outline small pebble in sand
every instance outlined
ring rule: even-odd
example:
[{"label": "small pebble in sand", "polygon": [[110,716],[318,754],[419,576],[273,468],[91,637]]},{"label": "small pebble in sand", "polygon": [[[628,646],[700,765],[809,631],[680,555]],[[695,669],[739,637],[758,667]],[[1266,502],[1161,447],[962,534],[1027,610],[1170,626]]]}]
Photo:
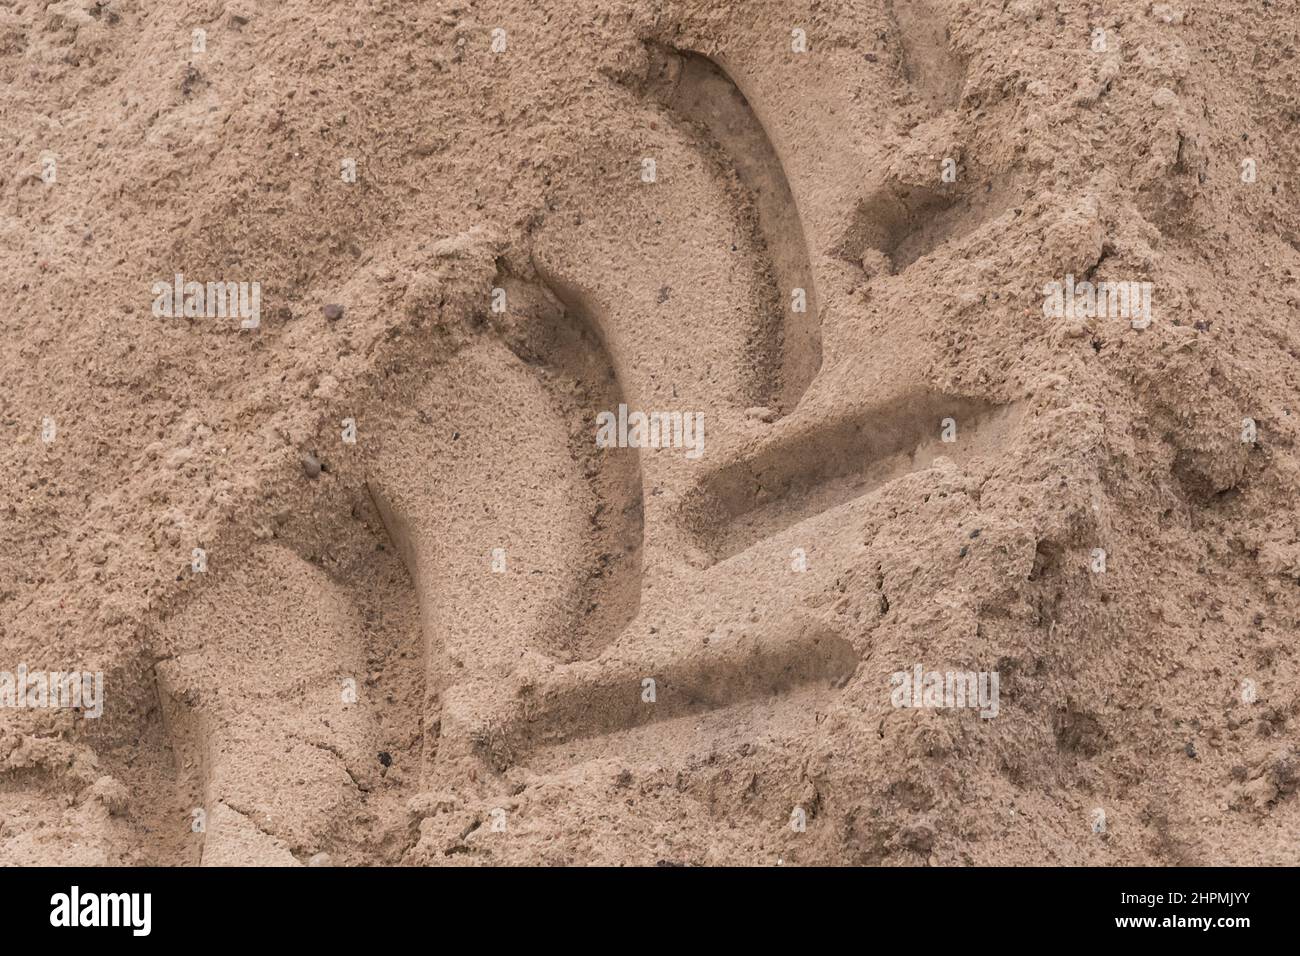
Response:
[{"label": "small pebble in sand", "polygon": [[1174,91],[1166,87],[1162,87],[1153,94],[1151,101],[1154,106],[1161,109],[1167,109],[1178,103],[1178,97]]},{"label": "small pebble in sand", "polygon": [[1153,17],[1167,24],[1176,25],[1181,25],[1184,21],[1185,15],[1183,11],[1169,4],[1163,3],[1156,3],[1151,8],[1150,12]]},{"label": "small pebble in sand", "polygon": [[106,775],[96,780],[90,789],[93,796],[99,799],[112,815],[120,815],[125,812],[129,804],[129,794],[124,785],[114,777]]},{"label": "small pebble in sand", "polygon": [[331,856],[325,852],[319,852],[312,856],[308,862],[308,867],[329,867],[333,865]]},{"label": "small pebble in sand", "polygon": [[344,314],[344,307],[340,304],[334,303],[330,303],[322,306],[322,312],[326,320],[333,322],[342,318]]},{"label": "small pebble in sand", "polygon": [[314,479],[318,478],[322,470],[321,461],[313,454],[307,453],[302,456],[301,462],[304,474],[310,479]]},{"label": "small pebble in sand", "polygon": [[766,407],[760,406],[755,406],[746,409],[745,414],[746,418],[769,423],[773,422],[777,416],[776,412]]}]

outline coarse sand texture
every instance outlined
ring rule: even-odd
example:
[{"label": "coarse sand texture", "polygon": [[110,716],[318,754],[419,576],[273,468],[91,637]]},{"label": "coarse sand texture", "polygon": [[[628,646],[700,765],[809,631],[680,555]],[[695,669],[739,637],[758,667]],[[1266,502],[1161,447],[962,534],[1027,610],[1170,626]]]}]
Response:
[{"label": "coarse sand texture", "polygon": [[9,0],[0,9],[0,831],[0,865],[1300,865],[1300,1],[808,0],[359,0]]}]

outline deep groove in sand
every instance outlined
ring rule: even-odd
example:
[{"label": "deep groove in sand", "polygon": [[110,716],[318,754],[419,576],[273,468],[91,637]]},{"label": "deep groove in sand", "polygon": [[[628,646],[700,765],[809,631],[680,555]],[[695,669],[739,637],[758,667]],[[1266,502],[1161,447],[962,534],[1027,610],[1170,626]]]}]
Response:
[{"label": "deep groove in sand", "polygon": [[[549,672],[530,685],[522,697],[502,702],[493,717],[492,731],[481,734],[476,747],[485,759],[503,769],[540,747],[612,734],[685,716],[711,712],[757,700],[770,700],[815,687],[829,691],[842,687],[857,669],[858,656],[851,643],[818,621],[807,620],[795,625],[778,623],[751,635],[715,636],[713,640],[677,648],[666,657],[651,642],[639,641],[630,652],[610,659],[583,662]],[[643,696],[646,677],[655,680],[656,701],[649,704]]]},{"label": "deep groove in sand", "polygon": [[[592,408],[617,407],[623,394],[600,323],[581,294],[538,269],[539,279],[523,279],[501,271],[493,284],[506,290],[507,311],[490,317],[491,329],[484,331],[518,360],[520,375],[531,375],[565,414],[566,446],[550,445],[550,454],[563,455],[573,461],[579,481],[589,486],[595,504],[580,532],[586,555],[580,567],[569,567],[565,606],[573,610],[547,623],[536,649],[562,662],[595,657],[636,616],[641,600],[642,547],[644,528],[640,465],[635,449],[597,450],[591,442],[595,422],[587,419]],[[442,607],[445,602],[437,593],[440,559],[431,543],[448,530],[444,527],[423,526],[417,513],[419,502],[394,495],[382,477],[372,476],[367,487],[387,530],[407,566],[423,610],[426,643],[435,654],[440,620],[447,614],[462,614],[467,608]],[[419,458],[439,454],[436,446],[423,447],[427,429],[401,430]],[[499,494],[487,483],[479,491],[488,496]],[[502,452],[514,458],[520,451],[509,446]]]},{"label": "deep groove in sand", "polygon": [[[569,411],[569,442],[565,452],[575,463],[582,463],[597,506],[584,533],[592,561],[571,581],[572,604],[580,610],[575,619],[555,621],[543,650],[564,661],[594,657],[635,617],[640,607],[644,518],[640,461],[635,449],[596,449],[592,441],[596,423],[587,417],[591,409],[616,409],[625,398],[602,323],[582,292],[536,266],[539,281],[522,280],[505,273],[498,274],[495,283],[506,290],[511,307],[504,316],[493,316],[493,333],[527,368],[539,370],[542,383],[557,374],[575,385],[581,397]],[[380,489],[370,488],[391,535],[406,559],[418,591],[427,586],[417,572],[408,520],[397,514]]]},{"label": "deep groove in sand", "polygon": [[897,274],[949,242],[960,240],[1013,207],[1020,193],[1014,181],[998,179],[978,189],[956,184],[910,185],[887,179],[873,188],[854,208],[847,228],[835,246],[835,255],[842,260],[878,272]]},{"label": "deep groove in sand", "polygon": [[[900,477],[928,466],[936,457],[945,456],[959,462],[1001,448],[1018,418],[1014,406],[999,407],[976,401],[929,394],[914,395],[788,435],[711,472],[683,502],[680,513],[683,523],[714,562],[724,560],[801,522],[871,492]],[[952,418],[956,425],[956,442],[942,441],[943,419]]]},{"label": "deep groove in sand", "polygon": [[[646,91],[689,126],[703,129],[750,195],[757,214],[760,237],[766,249],[774,287],[775,307],[783,318],[762,331],[766,344],[764,357],[770,368],[764,388],[768,402],[788,413],[796,405],[820,369],[822,360],[820,309],[806,239],[798,207],[778,155],[760,120],[737,84],[717,62],[699,53],[653,44],[649,46],[650,74]],[[804,290],[806,312],[794,312],[792,295],[795,289]]]},{"label": "deep groove in sand", "polygon": [[[615,639],[640,610],[644,524],[643,482],[639,457],[635,449],[605,449],[594,459],[596,466],[590,479],[597,498],[599,514],[591,516],[599,564],[594,573],[578,584],[583,601],[592,609],[588,629],[595,632],[585,644],[590,651],[599,650]],[[585,388],[587,406],[615,411],[626,399],[600,316],[581,292],[538,267],[544,289],[563,307],[558,325],[549,332],[555,339],[549,358]],[[590,454],[595,419],[579,422],[576,431],[574,455]]]}]

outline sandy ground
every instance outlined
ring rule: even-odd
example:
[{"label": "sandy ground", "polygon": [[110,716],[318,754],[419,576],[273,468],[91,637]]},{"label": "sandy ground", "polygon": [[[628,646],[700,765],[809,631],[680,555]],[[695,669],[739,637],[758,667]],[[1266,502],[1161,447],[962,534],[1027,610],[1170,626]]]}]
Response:
[{"label": "sandy ground", "polygon": [[[308,2],[304,0],[0,0],[0,857],[0,864],[1300,864],[1300,543],[1297,378],[1300,311],[1300,3],[1006,0]],[[195,282],[257,283],[256,328],[239,315],[157,307],[176,274]],[[1148,289],[1149,321],[1106,307],[1054,315],[1046,286],[1068,280]],[[680,413],[668,447],[604,447],[599,422],[619,411]],[[897,693],[916,670],[997,678],[994,707]],[[34,707],[28,680],[51,671],[103,676],[101,700]]]}]

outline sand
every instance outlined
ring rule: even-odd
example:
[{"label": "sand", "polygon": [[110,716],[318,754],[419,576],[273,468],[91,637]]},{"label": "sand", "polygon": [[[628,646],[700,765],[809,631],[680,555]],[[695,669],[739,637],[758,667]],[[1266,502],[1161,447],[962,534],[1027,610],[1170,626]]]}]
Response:
[{"label": "sand", "polygon": [[[960,0],[364,3],[232,0],[15,0],[0,6],[0,294],[0,864],[134,865],[1064,865],[1300,863],[1300,742],[1297,324],[1300,319],[1300,8],[1294,0],[1257,4]],[[55,672],[100,676],[102,700],[37,707],[12,681]],[[1051,284],[1110,283],[1151,308],[1052,311]],[[198,306],[186,283],[245,283],[244,313]],[[972,701],[946,695],[948,673],[971,676]]]}]

